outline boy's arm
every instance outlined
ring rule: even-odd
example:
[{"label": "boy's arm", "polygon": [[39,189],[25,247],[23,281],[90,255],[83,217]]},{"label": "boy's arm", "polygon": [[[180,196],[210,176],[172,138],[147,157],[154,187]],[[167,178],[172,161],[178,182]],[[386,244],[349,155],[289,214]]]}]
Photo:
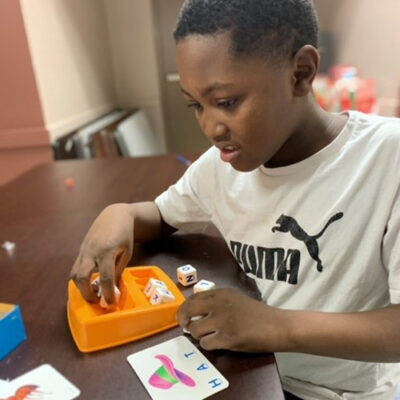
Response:
[{"label": "boy's arm", "polygon": [[[193,295],[181,306],[178,316],[181,326],[189,330],[194,337],[200,340],[200,345],[207,350],[222,349],[253,352],[296,352],[355,360],[375,362],[400,362],[400,305],[392,305],[388,307],[371,311],[348,313],[336,313],[305,311],[285,310],[271,307],[262,302],[250,298],[232,289],[215,289]],[[191,321],[191,317],[200,315],[204,318]]]},{"label": "boy's arm", "polygon": [[134,220],[134,241],[142,243],[154,240],[160,237],[169,235],[176,231],[176,229],[167,224],[163,219],[157,206],[154,202],[142,202],[140,203],[135,203],[127,205]]},{"label": "boy's arm", "polygon": [[349,313],[331,313],[304,311],[281,311],[286,314],[287,328],[289,333],[287,342],[282,351],[289,351],[307,353],[324,356],[374,362],[400,362],[400,305],[392,305],[385,308],[370,311]]},{"label": "boy's arm", "polygon": [[71,272],[71,277],[77,285],[85,299],[89,301],[99,301],[90,283],[91,275],[97,268],[100,274],[100,284],[107,303],[112,304],[114,300],[114,284],[119,282],[122,273],[132,256],[134,242],[144,242],[153,240],[163,235],[172,233],[174,229],[166,224],[163,220],[157,206],[153,201],[129,204],[114,204],[105,208],[95,220],[86,235],[80,248],[79,253]]}]

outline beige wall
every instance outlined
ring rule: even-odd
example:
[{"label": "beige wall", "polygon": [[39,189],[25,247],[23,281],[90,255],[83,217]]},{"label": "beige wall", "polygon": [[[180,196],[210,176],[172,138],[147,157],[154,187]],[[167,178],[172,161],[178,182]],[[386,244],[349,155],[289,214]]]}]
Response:
[{"label": "beige wall", "polygon": [[395,115],[400,88],[400,26],[399,22],[400,12],[400,0],[313,0],[320,17],[321,28],[332,32],[337,42],[337,58],[339,62],[355,65],[362,76],[375,78],[378,84],[380,108],[380,115]]},{"label": "beige wall", "polygon": [[45,127],[42,109],[40,102],[36,81],[32,65],[21,9],[19,1],[13,0],[0,0],[0,53],[1,57],[0,70],[0,186],[15,178],[35,165],[52,161],[52,154],[48,133]]},{"label": "beige wall", "polygon": [[113,77],[104,4],[97,0],[21,0],[22,7],[31,55],[34,68],[47,129],[50,134],[52,140],[93,119],[111,109],[116,105]]},{"label": "beige wall", "polygon": [[158,135],[161,145],[165,149],[165,133],[162,109],[160,83],[158,71],[158,65],[152,5],[150,0],[104,0],[108,25],[110,45],[112,54],[112,59],[118,104],[123,107],[139,107],[145,111],[153,128]]}]

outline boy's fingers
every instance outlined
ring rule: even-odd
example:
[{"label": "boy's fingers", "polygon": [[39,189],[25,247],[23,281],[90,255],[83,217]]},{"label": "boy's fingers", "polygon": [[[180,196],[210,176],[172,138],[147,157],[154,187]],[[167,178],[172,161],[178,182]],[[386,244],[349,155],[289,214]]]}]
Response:
[{"label": "boy's fingers", "polygon": [[226,348],[226,346],[223,346],[221,342],[220,344],[219,336],[217,331],[212,332],[212,333],[205,335],[200,338],[199,343],[202,348],[206,350],[213,350]]},{"label": "boy's fingers", "polygon": [[124,249],[116,258],[115,277],[115,284],[118,286],[119,283],[123,272],[125,268],[130,260],[132,256],[132,254],[128,249]]},{"label": "boy's fingers", "polygon": [[104,298],[109,305],[114,304],[115,300],[114,292],[115,276],[115,260],[116,256],[114,251],[109,251],[100,258],[97,261],[100,277],[100,285]]},{"label": "boy's fingers", "polygon": [[199,296],[204,293],[199,293],[192,296],[185,301],[181,306],[178,311],[177,319],[178,317],[178,322],[182,327],[186,327],[189,323],[191,318],[197,316],[204,316],[209,314],[211,307],[210,303],[202,296]]},{"label": "boy's fingers", "polygon": [[90,283],[90,279],[93,271],[95,269],[96,265],[94,260],[89,258],[82,258],[78,257],[75,262],[71,272],[71,278],[75,283],[82,295],[87,301],[94,302],[98,301],[97,297],[94,293]]},{"label": "boy's fingers", "polygon": [[205,316],[201,317],[192,317],[187,327],[191,334],[195,339],[199,339],[203,336],[208,335],[214,332],[215,332],[215,327],[212,321],[212,318]]}]

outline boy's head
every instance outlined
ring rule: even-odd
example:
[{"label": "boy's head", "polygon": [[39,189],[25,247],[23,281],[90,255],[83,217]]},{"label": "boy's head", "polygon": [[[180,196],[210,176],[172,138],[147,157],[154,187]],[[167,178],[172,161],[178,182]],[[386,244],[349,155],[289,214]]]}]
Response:
[{"label": "boy's head", "polygon": [[189,107],[193,108],[201,129],[220,151],[222,160],[229,163],[238,171],[250,171],[263,164],[278,166],[298,161],[302,156],[300,149],[306,154],[314,138],[310,138],[310,126],[316,127],[313,114],[312,83],[319,66],[319,55],[317,49],[318,23],[312,4],[307,0],[186,0],[183,5],[174,35],[177,43],[177,61],[181,82],[181,88]]},{"label": "boy's head", "polygon": [[174,32],[176,43],[192,34],[207,35],[213,35],[225,32],[229,32],[231,40],[231,49],[233,56],[256,56],[264,58],[274,63],[278,63],[292,56],[302,47],[307,44],[318,48],[318,20],[313,6],[310,0],[186,0],[183,4],[176,28]]}]

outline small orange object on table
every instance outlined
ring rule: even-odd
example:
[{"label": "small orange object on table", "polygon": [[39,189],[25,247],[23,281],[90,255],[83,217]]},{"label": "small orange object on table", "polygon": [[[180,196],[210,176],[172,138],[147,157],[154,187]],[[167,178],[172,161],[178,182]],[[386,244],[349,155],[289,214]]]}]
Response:
[{"label": "small orange object on table", "polygon": [[75,186],[75,182],[73,178],[69,177],[65,179],[65,184],[67,187],[67,188],[71,189]]},{"label": "small orange object on table", "polygon": [[[178,325],[177,318],[177,310],[186,299],[168,275],[157,266],[147,266],[145,267],[130,267],[125,269],[122,275],[119,287],[121,294],[119,303],[111,312],[102,308],[99,304],[86,302],[74,282],[70,279],[68,287],[68,303],[67,312],[70,329],[75,342],[81,352],[90,352],[103,349],[137,340],[163,331]],[[175,301],[163,304],[152,305],[144,293],[144,289],[150,277],[164,282],[175,297]],[[98,274],[92,275],[95,279]]]}]

